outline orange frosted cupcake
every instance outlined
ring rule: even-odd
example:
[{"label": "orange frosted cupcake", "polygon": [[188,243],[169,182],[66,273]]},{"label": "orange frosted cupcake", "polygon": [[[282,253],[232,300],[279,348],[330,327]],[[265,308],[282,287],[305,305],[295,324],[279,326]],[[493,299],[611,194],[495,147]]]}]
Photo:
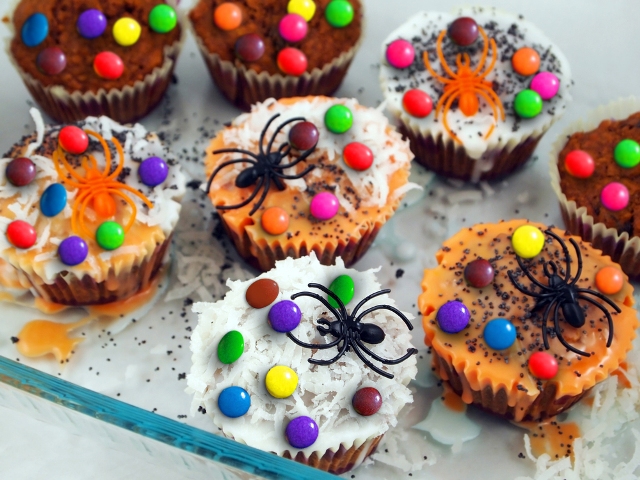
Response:
[{"label": "orange frosted cupcake", "polygon": [[209,195],[240,255],[263,271],[271,269],[277,260],[306,255],[313,251],[324,265],[331,265],[339,255],[348,266],[361,257],[372,243],[379,230],[396,209],[404,193],[414,185],[408,183],[411,155],[408,146],[380,111],[360,106],[356,100],[324,97],[305,97],[277,101],[272,99],[254,106],[250,113],[241,115],[215,137],[208,148],[205,161]]},{"label": "orange frosted cupcake", "polygon": [[638,322],[632,296],[633,289],[617,264],[587,243],[558,229],[519,219],[497,224],[482,224],[463,230],[447,241],[437,255],[438,267],[425,271],[419,303],[426,335],[425,342],[432,349],[435,373],[452,387],[466,401],[513,420],[537,420],[553,416],[567,409],[619,366],[631,348]]}]

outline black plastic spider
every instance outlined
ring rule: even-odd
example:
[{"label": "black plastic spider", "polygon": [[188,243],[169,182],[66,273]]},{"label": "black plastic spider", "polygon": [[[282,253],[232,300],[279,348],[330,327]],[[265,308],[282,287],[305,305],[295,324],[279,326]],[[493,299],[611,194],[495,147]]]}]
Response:
[{"label": "black plastic spider", "polygon": [[277,136],[286,125],[298,121],[306,121],[302,116],[289,119],[279,125],[269,141],[265,152],[264,145],[266,133],[271,123],[281,114],[277,113],[270,118],[261,132],[259,139],[259,152],[255,153],[247,150],[232,148],[221,149],[213,151],[212,154],[233,153],[240,153],[249,157],[230,160],[222,163],[214,170],[208,180],[206,192],[209,192],[214,178],[221,169],[236,163],[247,163],[251,164],[236,176],[235,183],[236,187],[245,188],[257,184],[250,196],[242,202],[234,205],[223,205],[215,207],[221,210],[225,210],[241,208],[252,201],[263,188],[263,192],[258,200],[254,205],[249,213],[251,217],[263,203],[269,191],[272,181],[280,191],[285,190],[285,185],[282,179],[300,179],[316,167],[311,165],[297,175],[286,175],[281,171],[294,166],[303,161],[314,151],[315,145],[309,149],[303,151],[298,158],[287,164],[281,164],[283,158],[290,154],[292,147],[288,142],[283,143],[277,150],[272,151],[273,144]]},{"label": "black plastic spider", "polygon": [[378,374],[391,379],[393,375],[378,368],[365,357],[362,352],[366,353],[374,359],[384,364],[391,365],[399,364],[419,351],[414,348],[407,349],[407,354],[397,359],[386,359],[379,356],[366,347],[363,342],[370,344],[379,344],[384,340],[385,334],[382,328],[374,324],[361,323],[362,318],[373,311],[383,309],[392,311],[402,319],[409,329],[414,328],[402,312],[389,305],[377,305],[368,309],[356,316],[359,309],[367,302],[375,297],[391,292],[387,289],[379,291],[366,297],[348,314],[345,306],[337,295],[322,285],[311,282],[307,287],[319,289],[331,297],[339,305],[338,310],[330,305],[326,299],[313,292],[300,292],[291,296],[291,300],[303,296],[313,297],[319,301],[335,316],[336,320],[332,322],[322,318],[317,322],[328,327],[318,326],[317,329],[322,336],[330,334],[337,339],[327,344],[308,344],[297,339],[290,332],[286,335],[298,345],[306,348],[317,349],[327,349],[338,345],[339,353],[331,359],[325,360],[307,359],[310,363],[320,365],[329,365],[336,361],[352,348],[358,357],[369,367]]},{"label": "black plastic spider", "polygon": [[622,310],[611,300],[597,291],[576,286],[582,271],[582,258],[579,246],[573,238],[569,239],[577,255],[578,270],[575,277],[571,280],[571,258],[566,243],[556,234],[550,230],[546,230],[545,233],[560,243],[566,260],[566,271],[563,279],[558,273],[558,265],[552,260],[548,261],[544,260],[542,264],[544,274],[548,279],[548,284],[544,285],[533,276],[520,257],[516,255],[517,262],[523,272],[533,284],[540,288],[540,292],[531,291],[519,283],[511,270],[507,272],[512,283],[521,292],[536,299],[533,311],[546,306],[542,319],[542,335],[545,348],[549,349],[546,326],[548,317],[553,307],[554,329],[557,337],[567,349],[585,357],[590,357],[589,353],[580,350],[568,344],[564,338],[559,323],[559,310],[561,309],[565,321],[574,328],[581,328],[585,323],[584,312],[579,303],[579,299],[590,303],[605,313],[609,327],[607,347],[611,345],[614,331],[613,322],[610,312],[602,304],[586,295],[593,295],[610,306],[619,314]]}]

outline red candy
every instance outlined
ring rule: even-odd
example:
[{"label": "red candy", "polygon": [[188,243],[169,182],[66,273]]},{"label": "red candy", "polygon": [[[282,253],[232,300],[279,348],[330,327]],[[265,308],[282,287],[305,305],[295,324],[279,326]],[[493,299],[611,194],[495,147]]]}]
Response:
[{"label": "red candy", "polygon": [[554,378],[558,371],[558,363],[554,356],[546,352],[542,352],[538,351],[538,352],[533,353],[529,359],[529,370],[534,377],[543,380],[548,380]]},{"label": "red candy", "polygon": [[94,69],[97,75],[108,80],[116,80],[124,73],[124,64],[121,58],[116,53],[105,51],[96,55],[94,59]]},{"label": "red candy", "polygon": [[363,144],[358,142],[352,142],[345,146],[343,152],[343,157],[346,165],[355,170],[362,171],[370,168],[373,162],[373,153],[370,148]]},{"label": "red candy", "polygon": [[403,107],[408,114],[414,117],[423,118],[429,115],[433,108],[433,102],[430,96],[422,90],[418,89],[412,89],[405,92],[403,96]]},{"label": "red candy", "polygon": [[363,416],[370,416],[378,412],[382,404],[382,400],[380,392],[376,389],[372,387],[367,387],[357,390],[352,399],[352,405],[357,413]]},{"label": "red candy", "polygon": [[26,222],[21,220],[15,220],[8,225],[6,233],[9,242],[17,248],[27,249],[33,246],[37,239],[37,235],[33,226]]},{"label": "red candy", "polygon": [[279,52],[277,58],[277,63],[280,70],[287,75],[298,76],[302,75],[306,71],[308,63],[306,55],[301,51],[292,47],[287,47]]},{"label": "red candy", "polygon": [[595,169],[595,164],[593,159],[587,152],[580,150],[572,150],[565,156],[565,166],[569,174],[577,178],[585,179],[590,177],[593,173]]},{"label": "red candy", "polygon": [[61,147],[69,153],[78,155],[83,153],[87,150],[89,143],[88,135],[80,128],[76,126],[65,126],[60,130],[58,139]]}]

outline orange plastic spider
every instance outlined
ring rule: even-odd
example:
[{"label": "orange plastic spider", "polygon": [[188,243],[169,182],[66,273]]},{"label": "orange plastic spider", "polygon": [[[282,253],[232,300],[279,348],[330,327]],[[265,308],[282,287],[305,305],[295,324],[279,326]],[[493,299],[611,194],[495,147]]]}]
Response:
[{"label": "orange plastic spider", "polygon": [[[479,107],[479,97],[481,97],[492,107],[494,115],[494,122],[483,138],[487,139],[492,134],[497,122],[499,109],[503,122],[505,118],[505,112],[501,101],[492,88],[492,83],[484,79],[494,68],[497,58],[497,48],[494,38],[489,40],[483,28],[479,26],[479,31],[482,36],[484,45],[481,57],[475,69],[471,70],[471,61],[468,53],[458,53],[456,59],[458,71],[454,72],[447,63],[442,51],[442,42],[447,30],[442,31],[437,39],[436,48],[438,58],[444,70],[451,78],[444,77],[436,73],[430,65],[427,52],[423,52],[423,58],[426,68],[433,77],[445,84],[443,93],[436,106],[435,118],[437,119],[441,108],[444,117],[443,124],[445,129],[456,142],[461,143],[460,139],[450,129],[447,119],[447,114],[453,102],[457,99],[459,108],[465,116],[471,116],[477,114]],[[492,51],[492,58],[488,67],[483,72],[490,46]]]},{"label": "orange plastic spider", "polygon": [[[128,231],[135,221],[137,210],[135,203],[120,190],[124,190],[139,197],[150,209],[154,206],[147,197],[132,187],[116,180],[124,166],[124,153],[121,145],[116,138],[111,139],[118,154],[119,160],[118,165],[113,172],[109,173],[111,166],[111,155],[110,150],[104,138],[97,132],[86,130],[87,134],[93,136],[102,144],[105,156],[105,169],[100,172],[96,159],[91,155],[83,155],[82,160],[82,166],[84,170],[84,178],[69,164],[60,146],[53,154],[54,166],[62,182],[78,190],[72,209],[71,226],[74,233],[82,233],[89,237],[93,236],[85,224],[85,211],[88,204],[92,201],[92,208],[99,217],[107,219],[114,216],[116,212],[116,203],[114,195],[122,198],[132,208],[132,214],[124,230]],[[64,173],[62,165],[71,178]]]}]

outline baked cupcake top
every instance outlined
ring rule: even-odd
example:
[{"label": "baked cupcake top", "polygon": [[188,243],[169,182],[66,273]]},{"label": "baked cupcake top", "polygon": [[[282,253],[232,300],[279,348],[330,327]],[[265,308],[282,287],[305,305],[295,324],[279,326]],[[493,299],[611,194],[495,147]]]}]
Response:
[{"label": "baked cupcake top", "polygon": [[[215,303],[196,303],[193,308],[199,315],[199,322],[191,337],[193,367],[187,378],[190,392],[194,393],[193,412],[203,406],[224,434],[242,443],[281,455],[286,451],[302,450],[307,456],[312,452],[361,445],[365,440],[382,434],[396,423],[396,416],[403,406],[412,402],[411,392],[406,386],[416,373],[416,360],[409,330],[411,315],[396,311],[388,290],[381,292],[373,270],[362,272],[346,269],[339,257],[334,266],[324,266],[312,255],[294,260],[290,258],[276,263],[276,267],[251,281],[227,281],[230,289],[223,300]],[[336,333],[360,324],[361,332],[349,347]],[[290,431],[303,417],[300,436]],[[405,359],[397,364],[382,363],[381,358],[387,360]],[[301,437],[307,439],[308,445],[295,442]],[[355,315],[357,322],[348,327],[350,321]]]},{"label": "baked cupcake top", "polygon": [[1,283],[6,287],[17,288],[21,286],[17,271],[34,272],[47,282],[52,282],[59,273],[72,272],[79,278],[88,275],[97,282],[106,280],[110,269],[122,270],[135,259],[151,256],[157,246],[168,239],[178,220],[181,198],[184,192],[184,179],[174,156],[164,148],[159,138],[138,124],[131,127],[122,126],[106,117],[91,117],[71,125],[45,126],[37,110],[31,109],[38,130],[12,147],[0,161],[0,245]]},{"label": "baked cupcake top", "polygon": [[390,34],[383,43],[380,78],[388,109],[414,131],[429,132],[435,138],[442,136],[464,147],[468,156],[479,159],[488,148],[512,147],[523,139],[540,136],[549,124],[561,116],[571,98],[569,92],[572,83],[569,65],[561,51],[536,27],[522,18],[489,7],[469,7],[457,10],[452,14],[433,12],[419,12]]},{"label": "baked cupcake top", "polygon": [[233,2],[221,0],[201,0],[189,15],[198,39],[208,51],[217,53],[222,60],[230,61],[254,71],[297,76],[328,64],[358,43],[362,33],[362,7],[359,0],[248,0]]},{"label": "baked cupcake top", "polygon": [[506,389],[508,406],[516,407],[515,420],[522,420],[523,414],[538,396],[552,394],[554,399],[579,395],[606,377],[617,368],[631,348],[638,322],[632,296],[633,288],[617,264],[586,243],[557,229],[521,220],[513,220],[496,224],[480,224],[461,231],[446,242],[437,254],[438,267],[425,271],[419,303],[426,335],[425,341],[435,352],[469,380],[469,385],[463,386],[462,399],[471,404],[471,389],[479,391],[488,386]]},{"label": "baked cupcake top", "polygon": [[119,89],[140,81],[173,60],[167,57],[168,48],[180,41],[182,32],[174,8],[162,0],[59,0],[21,0],[13,14],[15,33],[10,46],[12,56],[20,69],[46,86],[61,85],[68,91],[97,92],[101,90]]}]

